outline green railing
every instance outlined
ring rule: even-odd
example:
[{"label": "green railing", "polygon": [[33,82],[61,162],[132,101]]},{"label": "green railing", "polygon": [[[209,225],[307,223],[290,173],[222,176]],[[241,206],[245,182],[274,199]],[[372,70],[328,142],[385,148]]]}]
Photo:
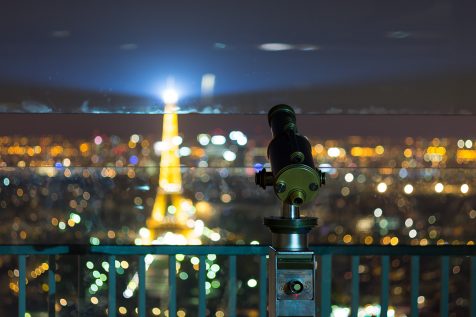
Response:
[{"label": "green railing", "polygon": [[[171,273],[175,270],[177,254],[198,256],[200,260],[198,273],[199,301],[196,316],[205,317],[206,313],[206,255],[211,254],[228,256],[229,265],[228,280],[228,311],[226,316],[235,317],[237,310],[237,256],[251,255],[260,256],[259,282],[259,317],[267,316],[266,308],[267,276],[266,256],[269,247],[256,245],[244,246],[130,246],[121,245],[107,246],[72,245],[51,246],[19,245],[0,245],[0,255],[19,255],[19,291],[18,310],[19,316],[26,316],[26,264],[28,255],[49,255],[48,284],[48,309],[50,317],[55,316],[56,283],[55,278],[55,255],[107,255],[110,267],[114,267],[117,255],[136,255],[139,259],[138,274],[139,278],[138,307],[138,316],[146,317],[145,258],[147,254],[168,255],[168,268]],[[381,260],[381,276],[380,295],[381,317],[387,316],[389,302],[390,266],[390,256],[411,256],[411,317],[418,316],[418,297],[420,286],[420,256],[439,256],[441,260],[440,293],[440,316],[449,316],[449,261],[451,256],[470,256],[470,317],[476,317],[476,246],[381,246],[343,245],[317,245],[310,248],[316,253],[319,263],[318,297],[319,313],[322,317],[331,315],[331,288],[332,256],[337,255],[351,256],[351,270],[352,274],[351,285],[352,292],[351,307],[351,317],[357,317],[359,302],[359,265],[361,256],[379,256]],[[108,286],[108,316],[117,316],[116,293],[116,270],[109,270]],[[177,316],[176,274],[169,274],[169,301],[168,306],[169,316]]]}]

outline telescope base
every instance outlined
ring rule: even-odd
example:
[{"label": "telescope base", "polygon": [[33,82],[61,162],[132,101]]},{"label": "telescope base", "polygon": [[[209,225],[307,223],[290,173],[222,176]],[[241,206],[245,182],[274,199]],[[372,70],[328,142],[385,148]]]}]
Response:
[{"label": "telescope base", "polygon": [[270,317],[283,317],[287,316],[298,317],[316,317],[315,286],[315,278],[316,264],[314,254],[310,251],[278,251],[270,246],[268,267],[269,271],[269,282],[268,311]]}]

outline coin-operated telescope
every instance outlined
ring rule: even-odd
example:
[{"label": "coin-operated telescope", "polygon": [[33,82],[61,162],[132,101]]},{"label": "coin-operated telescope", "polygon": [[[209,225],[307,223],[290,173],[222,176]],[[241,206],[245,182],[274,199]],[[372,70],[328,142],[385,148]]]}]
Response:
[{"label": "coin-operated telescope", "polygon": [[316,289],[315,284],[316,262],[313,252],[308,249],[308,234],[317,224],[317,217],[301,217],[299,207],[305,203],[313,200],[317,195],[319,188],[325,184],[325,174],[315,167],[312,156],[311,146],[307,138],[299,134],[297,130],[295,111],[288,105],[277,105],[268,111],[268,119],[272,132],[273,138],[268,147],[268,158],[271,164],[272,171],[267,171],[263,169],[256,174],[255,183],[265,189],[268,185],[273,187],[276,195],[283,203],[282,215],[278,217],[268,217],[264,219],[264,223],[272,231],[272,245],[269,252],[269,279],[268,311],[270,317],[299,316],[316,316]]}]

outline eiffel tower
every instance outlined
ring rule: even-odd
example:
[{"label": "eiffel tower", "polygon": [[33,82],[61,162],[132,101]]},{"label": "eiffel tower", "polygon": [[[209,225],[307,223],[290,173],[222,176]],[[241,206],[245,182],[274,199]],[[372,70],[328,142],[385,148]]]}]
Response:
[{"label": "eiffel tower", "polygon": [[159,177],[157,194],[151,214],[146,224],[150,232],[150,242],[154,241],[168,232],[179,235],[186,240],[191,230],[187,225],[187,221],[194,212],[194,207],[191,200],[187,199],[182,196],[183,189],[180,164],[179,151],[178,121],[177,108],[175,102],[167,102],[164,109],[163,126],[163,130],[161,146],[161,155]]}]

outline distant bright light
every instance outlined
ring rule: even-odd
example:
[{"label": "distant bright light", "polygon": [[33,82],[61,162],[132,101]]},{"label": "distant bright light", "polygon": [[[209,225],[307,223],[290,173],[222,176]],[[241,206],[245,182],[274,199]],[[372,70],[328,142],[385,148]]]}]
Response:
[{"label": "distant bright light", "polygon": [[410,238],[415,238],[417,234],[417,231],[415,229],[411,229],[413,230],[410,230],[409,235]]},{"label": "distant bright light", "polygon": [[170,89],[166,89],[162,94],[162,98],[165,104],[173,104],[177,103],[179,96],[178,98],[178,93],[174,89],[168,88]]},{"label": "distant bright light", "polygon": [[236,141],[237,141],[238,145],[242,146],[246,145],[248,140],[246,136],[245,135],[241,135]]},{"label": "distant bright light", "polygon": [[134,165],[138,163],[139,161],[139,160],[137,156],[134,155],[129,158],[129,162]]},{"label": "distant bright light", "polygon": [[349,173],[347,173],[344,178],[346,182],[350,183],[351,182],[352,182],[354,178],[353,174]]},{"label": "distant bright light", "polygon": [[210,136],[207,134],[199,134],[197,137],[198,142],[203,146],[205,146],[209,144],[210,140]]},{"label": "distant bright light", "polygon": [[413,224],[413,220],[411,218],[407,218],[405,221],[405,226],[407,227],[411,227]]},{"label": "distant bright light", "polygon": [[387,185],[383,182],[382,182],[378,184],[377,187],[377,191],[381,193],[387,192],[386,191],[387,189]]},{"label": "distant bright light", "polygon": [[63,161],[63,165],[66,167],[69,167],[71,164],[71,162],[69,158],[65,158]]},{"label": "distant bright light", "polygon": [[225,144],[226,140],[226,138],[222,135],[215,135],[211,138],[211,142],[215,145],[221,145]]},{"label": "distant bright light", "polygon": [[9,186],[10,182],[11,181],[7,178],[4,178],[3,183],[5,186]]},{"label": "distant bright light", "polygon": [[131,289],[127,288],[123,293],[123,297],[126,298],[131,298],[133,295],[133,291]]},{"label": "distant bright light", "polygon": [[139,231],[139,236],[140,234],[141,238],[150,238],[150,233],[149,229],[148,229],[144,227],[142,227]]},{"label": "distant bright light", "polygon": [[236,154],[233,152],[228,150],[223,153],[223,157],[225,160],[230,162],[235,160],[236,158]]},{"label": "distant bright light", "polygon": [[201,91],[203,96],[209,96],[213,95],[213,93],[215,85],[215,75],[213,74],[204,74],[202,77],[201,87]]},{"label": "distant bright light", "polygon": [[466,148],[470,149],[471,148],[473,147],[473,143],[472,141],[468,139],[469,140],[466,140],[465,144]]},{"label": "distant bright light", "polygon": [[239,131],[232,131],[231,133],[230,131],[229,138],[234,141],[235,141],[241,146],[242,146],[246,145],[248,140],[247,139],[246,135],[243,132]]},{"label": "distant bright light", "polygon": [[350,308],[342,307],[332,306],[332,317],[346,317],[350,315]]},{"label": "distant bright light", "polygon": [[232,131],[231,133],[230,131],[229,138],[232,140],[237,140],[242,132],[240,131]]},{"label": "distant bright light", "polygon": [[195,223],[194,229],[194,233],[197,235],[201,235],[203,232],[204,226],[204,222],[201,220],[196,220]]},{"label": "distant bright light", "polygon": [[182,156],[189,156],[191,153],[192,152],[190,148],[188,147],[183,147],[179,149],[179,155]]},{"label": "distant bright light", "polygon": [[461,192],[464,194],[466,194],[469,190],[469,186],[466,184],[462,184],[460,188]]},{"label": "distant bright light", "polygon": [[215,242],[220,240],[221,239],[221,235],[219,233],[215,232],[214,232],[210,234],[210,238],[212,241],[216,241]]},{"label": "distant bright light", "polygon": [[94,143],[97,145],[100,145],[101,144],[103,140],[101,136],[96,136],[94,139]]},{"label": "distant bright light", "polygon": [[376,208],[374,211],[374,216],[377,217],[381,217],[383,212],[384,211],[380,208]]},{"label": "distant bright light", "polygon": [[441,183],[437,183],[434,187],[434,188],[437,193],[441,193],[444,189],[444,185]]},{"label": "distant bright light", "polygon": [[248,286],[252,288],[256,287],[258,283],[257,280],[253,279],[249,279],[247,283]]},{"label": "distant bright light", "polygon": [[181,144],[182,144],[183,140],[184,139],[180,136],[174,136],[172,139],[172,144],[177,145],[177,146]]},{"label": "distant bright light", "polygon": [[330,147],[332,148],[329,148],[327,152],[328,154],[328,156],[333,157],[338,157],[340,155],[340,151],[339,148],[334,147]]},{"label": "distant bright light", "polygon": [[404,191],[406,194],[410,194],[412,193],[414,189],[412,185],[410,184],[408,184],[404,186]]},{"label": "distant bright light", "polygon": [[284,43],[264,43],[259,46],[259,49],[266,51],[280,51],[289,50],[293,49],[293,45],[288,44]]},{"label": "distant bright light", "polygon": [[135,143],[138,143],[140,139],[140,136],[136,134],[132,134],[134,135],[131,135],[130,140]]},{"label": "distant bright light", "polygon": [[154,143],[154,151],[156,155],[160,155],[161,153],[170,149],[170,147],[171,147],[169,142],[165,142],[159,141]]},{"label": "distant bright light", "polygon": [[399,174],[400,178],[404,179],[405,178],[408,176],[408,172],[405,168],[401,168],[403,169],[400,169]]}]

